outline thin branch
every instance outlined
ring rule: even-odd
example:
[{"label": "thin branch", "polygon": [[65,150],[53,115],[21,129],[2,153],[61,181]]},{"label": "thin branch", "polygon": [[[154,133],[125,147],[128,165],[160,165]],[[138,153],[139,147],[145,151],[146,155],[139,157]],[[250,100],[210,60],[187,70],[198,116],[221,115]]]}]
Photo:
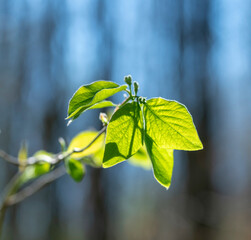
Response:
[{"label": "thin branch", "polygon": [[20,172],[14,175],[14,176],[7,185],[1,197],[0,212],[0,238],[2,234],[3,225],[6,211],[7,207],[6,200],[10,194],[11,195],[14,191],[15,192],[17,186],[18,180],[20,176]]},{"label": "thin branch", "polygon": [[18,166],[21,164],[18,162],[18,159],[8,154],[2,150],[0,150],[0,158],[1,158],[10,163]]},{"label": "thin branch", "polygon": [[58,162],[70,156],[74,153],[80,153],[88,149],[102,134],[103,133],[106,131],[107,126],[104,126],[99,132],[93,140],[85,147],[80,149],[76,148],[75,147],[72,151],[60,154],[57,158],[58,159],[57,163]]},{"label": "thin branch", "polygon": [[26,162],[22,163],[19,162],[18,159],[8,154],[2,150],[0,150],[0,157],[8,162],[17,166],[21,166],[26,167],[24,166],[32,165],[36,163],[43,162],[47,162],[51,164],[52,165],[54,165],[60,162],[66,158],[70,156],[74,153],[79,153],[84,151],[90,147],[101,135],[101,134],[105,132],[106,128],[106,126],[104,126],[99,132],[95,138],[85,147],[81,149],[78,149],[76,148],[69,152],[56,154],[54,157],[43,156],[42,158],[35,157],[31,157],[26,160]]},{"label": "thin branch", "polygon": [[12,195],[6,199],[5,204],[6,206],[10,206],[18,203],[22,201],[33,194],[41,189],[45,186],[64,175],[65,173],[65,168],[63,164],[62,166],[61,166],[57,168],[53,171],[41,177],[32,183],[31,184],[15,194]]}]

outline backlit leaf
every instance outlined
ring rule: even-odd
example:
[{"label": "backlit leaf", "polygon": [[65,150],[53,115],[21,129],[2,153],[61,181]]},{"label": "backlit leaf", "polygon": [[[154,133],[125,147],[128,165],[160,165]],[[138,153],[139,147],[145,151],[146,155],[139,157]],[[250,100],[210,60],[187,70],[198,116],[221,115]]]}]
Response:
[{"label": "backlit leaf", "polygon": [[150,158],[152,163],[154,174],[155,177],[160,184],[167,188],[170,186],[171,182],[173,167],[173,150],[171,149],[160,148],[149,136],[146,136],[145,139],[146,147]]},{"label": "backlit leaf", "polygon": [[[97,81],[87,85],[83,86],[78,89],[70,100],[68,110],[68,115],[67,119],[73,118],[72,119],[72,120],[76,119],[78,116],[86,110],[91,108],[94,105],[121,91],[125,90],[127,88],[126,84],[121,86],[113,82],[107,81]],[[99,105],[97,105],[96,108],[100,108],[104,107],[111,106],[111,102],[106,102]]]},{"label": "backlit leaf", "polygon": [[141,110],[139,104],[135,102],[131,103],[127,103],[116,111],[113,115],[108,125],[107,130],[105,150],[103,163],[103,167],[107,168],[112,166],[120,162],[130,158],[133,155],[141,148],[143,140],[143,120]]},{"label": "backlit leaf", "polygon": [[147,135],[154,140],[159,147],[181,150],[199,150],[203,148],[203,146],[199,138],[191,116],[185,106],[175,101],[168,100],[161,98],[153,98],[146,101],[146,104],[144,106],[145,126]]},{"label": "backlit leaf", "polygon": [[35,163],[37,164],[27,166],[24,170],[21,176],[20,177],[20,185],[24,185],[23,184],[38,177],[49,172],[50,170],[50,165],[51,164],[42,162],[40,163]]},{"label": "backlit leaf", "polygon": [[79,161],[75,159],[71,158],[67,158],[66,160],[65,158],[65,165],[67,173],[77,182],[80,182],[83,178],[85,174],[85,169],[83,164]]}]

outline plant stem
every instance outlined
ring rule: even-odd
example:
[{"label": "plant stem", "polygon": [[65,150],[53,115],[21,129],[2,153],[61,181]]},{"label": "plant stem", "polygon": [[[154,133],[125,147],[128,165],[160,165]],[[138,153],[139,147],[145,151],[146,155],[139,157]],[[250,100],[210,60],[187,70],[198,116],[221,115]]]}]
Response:
[{"label": "plant stem", "polygon": [[14,194],[8,197],[5,202],[6,202],[6,206],[10,206],[18,203],[24,200],[28,197],[32,195],[39,190],[50,183],[59,178],[65,174],[65,169],[64,165],[62,165],[53,171],[43,176],[36,181],[31,184],[31,185],[26,187],[17,193]]},{"label": "plant stem", "polygon": [[58,156],[58,161],[60,161],[70,156],[74,153],[79,153],[84,151],[88,149],[102,134],[103,133],[106,131],[107,126],[104,126],[99,132],[96,136],[88,145],[81,149],[75,148],[71,151],[64,154],[64,153]]},{"label": "plant stem", "polygon": [[8,205],[7,206],[6,202],[9,196],[15,192],[17,187],[18,181],[20,176],[20,172],[19,172],[14,175],[14,176],[8,184],[3,194],[1,203],[0,208],[0,238],[1,238],[3,226],[4,221],[5,217],[5,215]]}]

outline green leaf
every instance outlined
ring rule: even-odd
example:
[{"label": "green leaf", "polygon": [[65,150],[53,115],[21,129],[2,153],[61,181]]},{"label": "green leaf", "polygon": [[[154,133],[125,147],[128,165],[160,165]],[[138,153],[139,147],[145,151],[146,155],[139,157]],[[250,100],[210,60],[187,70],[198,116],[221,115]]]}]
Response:
[{"label": "green leaf", "polygon": [[103,167],[105,168],[110,167],[120,162],[130,158],[133,155],[141,148],[143,140],[143,119],[140,107],[138,103],[133,102],[126,104],[122,107],[117,110],[113,115],[108,125],[107,130],[105,150],[103,162]]},{"label": "green leaf", "polygon": [[[85,131],[80,133],[75,137],[73,138],[68,148],[68,151],[70,151],[76,148],[81,149],[85,147],[97,136],[98,132],[96,131]],[[84,151],[80,153],[75,153],[71,155],[72,158],[76,158],[79,159],[86,156],[95,154],[96,152],[100,151],[104,144],[104,140],[105,134],[103,133],[91,146]]]},{"label": "green leaf", "polygon": [[146,147],[144,146],[137,151],[132,157],[128,159],[128,163],[132,164],[134,166],[138,167],[142,167],[144,169],[148,170],[152,168],[152,164],[146,150]]},{"label": "green leaf", "polygon": [[83,164],[79,161],[72,158],[67,158],[65,161],[65,165],[67,173],[77,182],[80,182],[83,178],[85,174],[85,169]]},{"label": "green leaf", "polygon": [[52,159],[53,156],[54,155],[43,150],[39,150],[41,151],[38,151],[32,156],[35,157],[37,160],[42,161],[32,165],[27,165],[29,166],[25,167],[20,177],[19,182],[19,187],[25,183],[36,178],[49,172],[50,170],[50,163]]},{"label": "green leaf", "polygon": [[170,187],[172,175],[173,167],[173,150],[171,149],[160,148],[150,137],[146,135],[145,140],[147,150],[152,163],[153,168],[155,177],[158,182],[165,187],[168,188]]},{"label": "green leaf", "polygon": [[24,170],[21,176],[20,177],[19,184],[20,186],[27,182],[36,178],[40,176],[49,172],[50,170],[50,164],[48,163],[44,163],[40,162],[42,163],[35,163],[37,164],[27,166]]},{"label": "green leaf", "polygon": [[147,100],[144,106],[145,125],[146,133],[150,137],[155,141],[158,146],[165,148],[181,150],[199,150],[203,148],[203,146],[200,140],[193,122],[192,117],[185,106],[175,101],[168,100],[161,98],[152,98],[154,99]]},{"label": "green leaf", "polygon": [[[80,114],[89,109],[94,105],[121,91],[125,90],[128,87],[125,85],[119,86],[119,85],[113,82],[107,81],[97,81],[93,83],[92,84],[83,86],[78,89],[70,100],[68,110],[68,115],[67,119],[68,119],[72,118],[73,120],[77,118]],[[107,102],[96,106],[96,107],[93,108],[101,108],[109,106],[112,106],[112,104]]]}]

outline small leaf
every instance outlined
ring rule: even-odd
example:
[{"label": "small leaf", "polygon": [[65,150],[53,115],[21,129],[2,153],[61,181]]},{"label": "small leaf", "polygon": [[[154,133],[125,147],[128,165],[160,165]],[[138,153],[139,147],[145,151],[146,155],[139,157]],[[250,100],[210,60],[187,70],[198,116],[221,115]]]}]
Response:
[{"label": "small leaf", "polygon": [[113,82],[107,81],[97,81],[93,83],[92,84],[83,86],[78,89],[70,100],[68,110],[68,115],[67,119],[68,119],[72,118],[73,120],[77,118],[80,114],[89,109],[97,108],[101,108],[105,107],[112,106],[111,102],[106,101],[99,105],[96,105],[96,107],[90,108],[94,105],[121,91],[125,90],[128,87],[125,85],[119,86],[119,85]]},{"label": "small leaf", "polygon": [[154,172],[154,175],[157,181],[162,185],[167,188],[169,188],[171,183],[172,174],[173,168],[173,150],[171,149],[160,148],[150,137],[146,135],[145,140],[147,150],[151,160]]},{"label": "small leaf", "polygon": [[147,100],[144,106],[145,126],[146,134],[153,139],[159,147],[181,150],[199,150],[203,148],[203,146],[200,140],[191,116],[185,106],[175,101],[168,100],[161,98],[152,98],[154,99]]},{"label": "small leaf", "polygon": [[[21,147],[18,153],[18,160],[21,165],[24,165],[26,163],[28,156],[28,150],[27,145],[25,142],[21,144]],[[19,166],[19,170],[22,171],[23,171],[25,167],[23,166]]]},{"label": "small leaf", "polygon": [[113,115],[108,125],[107,130],[105,150],[103,164],[104,168],[110,167],[116,164],[129,158],[137,152],[141,148],[143,140],[143,119],[140,107],[138,103],[134,102],[126,104],[122,107],[117,110]]},{"label": "small leaf", "polygon": [[20,177],[19,183],[19,187],[25,183],[38,177],[49,172],[50,170],[50,163],[52,159],[53,154],[47,152],[43,150],[39,150],[41,151],[37,151],[33,156],[34,158],[35,156],[37,160],[42,161],[35,164],[26,166],[21,176]]},{"label": "small leaf", "polygon": [[27,166],[24,170],[21,176],[20,175],[19,186],[20,186],[27,182],[36,178],[40,176],[49,172],[50,170],[50,164],[48,163],[44,163],[40,162],[42,163],[35,163],[37,164]]},{"label": "small leaf", "polygon": [[[98,132],[96,131],[85,131],[80,133],[75,137],[73,138],[68,148],[68,151],[70,151],[76,148],[81,149],[85,147],[97,136]],[[80,153],[75,153],[70,156],[73,158],[81,158],[86,156],[95,154],[97,152],[102,148],[104,144],[104,140],[105,134],[102,134],[91,146],[84,151]]]},{"label": "small leaf", "polygon": [[67,158],[65,161],[65,165],[67,173],[77,182],[80,182],[83,178],[85,174],[85,169],[83,164],[79,161],[72,158]]},{"label": "small leaf", "polygon": [[128,163],[132,164],[134,166],[138,167],[142,167],[144,169],[148,170],[152,168],[152,164],[150,159],[147,153],[146,148],[145,146],[144,146],[137,151],[132,157],[128,159]]}]

